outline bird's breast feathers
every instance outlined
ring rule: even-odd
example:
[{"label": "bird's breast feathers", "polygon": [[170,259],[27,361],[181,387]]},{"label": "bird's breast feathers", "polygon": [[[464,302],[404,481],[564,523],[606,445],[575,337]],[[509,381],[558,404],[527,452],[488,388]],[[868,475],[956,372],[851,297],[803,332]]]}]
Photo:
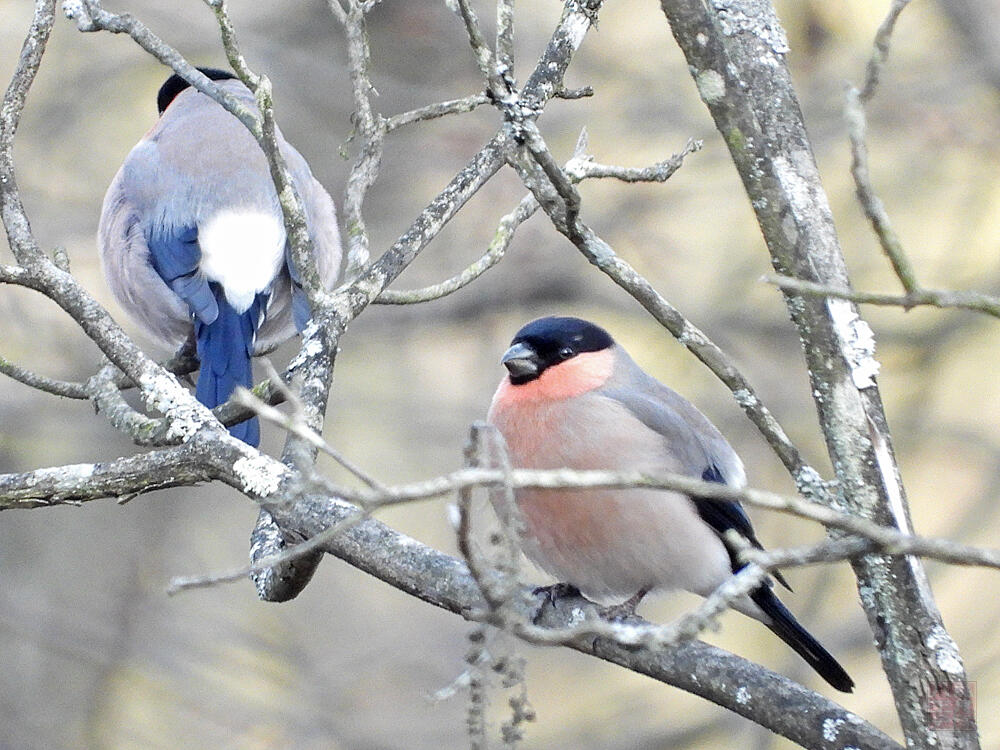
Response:
[{"label": "bird's breast feathers", "polygon": [[573,398],[557,400],[533,400],[523,397],[505,398],[505,390],[519,390],[529,386],[511,386],[507,383],[500,385],[488,418],[504,435],[514,466],[530,468],[629,469],[670,470],[672,461],[661,440],[649,440],[650,431],[624,405],[593,390]]},{"label": "bird's breast feathers", "polygon": [[[604,602],[619,601],[642,588],[680,588],[708,592],[729,574],[728,556],[717,536],[700,520],[689,498],[677,493],[643,489],[543,490],[521,489],[516,498],[525,522],[524,551],[534,562],[559,579],[577,585],[590,598]],[[619,402],[594,391],[570,400],[541,403],[495,402],[488,418],[506,438],[512,465],[521,468],[556,469],[662,470],[675,471],[682,469],[666,444]]]}]

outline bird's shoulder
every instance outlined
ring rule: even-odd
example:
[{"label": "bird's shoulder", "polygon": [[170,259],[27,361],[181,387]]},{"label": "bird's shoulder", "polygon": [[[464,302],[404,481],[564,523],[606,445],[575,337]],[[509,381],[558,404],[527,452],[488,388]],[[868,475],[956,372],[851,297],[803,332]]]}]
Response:
[{"label": "bird's shoulder", "polygon": [[647,374],[632,362],[626,362],[622,372],[618,372],[601,391],[602,395],[619,403],[644,426],[661,437],[671,452],[682,454],[687,473],[700,478],[713,473],[712,480],[738,487],[745,485],[745,472],[738,456],[718,429],[692,403],[675,391]]}]

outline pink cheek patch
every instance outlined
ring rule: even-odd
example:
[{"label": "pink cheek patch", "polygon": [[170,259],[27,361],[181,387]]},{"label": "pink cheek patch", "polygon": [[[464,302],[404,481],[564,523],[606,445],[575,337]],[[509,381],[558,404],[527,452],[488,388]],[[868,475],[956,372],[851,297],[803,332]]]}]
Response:
[{"label": "pink cheek patch", "polygon": [[600,351],[582,353],[566,361],[548,368],[537,379],[521,385],[512,385],[506,377],[498,390],[495,401],[498,405],[534,401],[549,401],[569,399],[600,387],[610,378],[614,365],[614,356],[611,348]]}]

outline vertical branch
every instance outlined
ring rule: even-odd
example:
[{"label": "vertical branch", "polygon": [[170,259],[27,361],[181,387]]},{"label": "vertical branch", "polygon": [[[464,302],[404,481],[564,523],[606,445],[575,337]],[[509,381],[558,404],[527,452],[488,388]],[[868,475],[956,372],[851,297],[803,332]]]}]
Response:
[{"label": "vertical branch", "polygon": [[249,67],[238,45],[235,30],[229,17],[225,0],[205,0],[216,16],[223,45],[230,63],[240,79],[254,95],[260,114],[260,132],[252,130],[267,159],[272,180],[276,189],[291,250],[291,260],[309,302],[311,312],[314,317],[322,305],[324,289],[317,266],[313,245],[306,220],[304,206],[277,142],[277,127],[274,116],[272,87],[268,78],[254,73]]},{"label": "vertical branch", "polygon": [[360,275],[370,258],[369,239],[362,211],[363,203],[368,191],[374,183],[380,168],[383,151],[383,142],[387,129],[386,120],[373,109],[371,97],[375,90],[369,77],[370,50],[365,19],[366,8],[361,6],[357,0],[346,0],[346,11],[340,0],[329,0],[330,10],[344,28],[355,107],[353,122],[362,140],[360,152],[348,178],[343,207],[347,244],[347,258],[346,278],[353,279]]},{"label": "vertical branch", "polygon": [[55,0],[36,0],[32,24],[23,44],[15,72],[5,92],[0,110],[0,215],[6,230],[9,244],[19,263],[24,264],[39,256],[40,252],[32,234],[29,221],[20,198],[14,172],[13,149],[14,139],[27,96],[38,70],[54,23]]},{"label": "vertical branch", "polygon": [[[660,0],[674,36],[685,55],[698,90],[726,143],[749,197],[777,271],[801,279],[848,288],[847,272],[784,57],[788,49],[783,30],[769,3],[737,1],[710,6],[699,0]],[[851,513],[908,531],[911,526],[903,488],[893,454],[891,440],[874,375],[878,366],[872,356],[872,333],[849,301],[809,298],[786,293],[786,303],[802,340],[816,406],[844,502]],[[864,607],[877,642],[906,738],[911,745],[974,749],[979,743],[975,733],[944,730],[934,711],[944,693],[951,698],[969,696],[966,675],[956,648],[944,628],[919,560],[870,555],[853,562]]]},{"label": "vertical branch", "polygon": [[877,89],[881,71],[889,55],[891,36],[899,16],[911,0],[893,0],[890,10],[877,31],[872,54],[866,66],[865,82],[860,93],[854,85],[849,87],[846,96],[845,114],[852,155],[851,173],[855,183],[858,199],[898,277],[907,294],[913,294],[920,288],[914,271],[881,201],[874,191],[868,169],[868,155],[866,141],[867,126],[864,106],[874,95]]},{"label": "vertical branch", "polygon": [[513,85],[514,77],[513,31],[514,23],[514,0],[498,0],[496,16],[497,21],[495,54],[496,60],[496,71]]}]

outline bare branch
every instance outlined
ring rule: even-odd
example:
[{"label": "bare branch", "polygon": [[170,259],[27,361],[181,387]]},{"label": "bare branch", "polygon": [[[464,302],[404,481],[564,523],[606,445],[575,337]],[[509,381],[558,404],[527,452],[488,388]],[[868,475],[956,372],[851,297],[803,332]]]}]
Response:
[{"label": "bare branch", "polygon": [[889,12],[877,31],[873,47],[873,53],[867,64],[866,69],[865,83],[859,98],[862,104],[866,102],[872,98],[878,85],[881,70],[888,59],[891,37],[898,17],[911,0],[893,0]]},{"label": "bare branch", "polygon": [[278,551],[266,555],[258,554],[251,557],[253,563],[227,572],[215,574],[173,577],[170,581],[165,592],[169,595],[175,595],[187,590],[213,587],[221,584],[245,581],[249,577],[262,576],[289,564],[323,551],[331,541],[370,516],[372,509],[357,509],[356,512],[343,518],[331,527],[316,535],[291,547],[283,547]]},{"label": "bare branch", "polygon": [[767,275],[761,279],[796,294],[843,299],[862,304],[871,304],[881,306],[897,306],[907,310],[917,306],[931,306],[944,309],[949,308],[963,309],[981,313],[1000,318],[1000,298],[975,292],[940,290],[920,288],[907,294],[899,295],[862,292],[839,288],[779,275]]},{"label": "bare branch", "polygon": [[261,117],[191,65],[183,56],[156,36],[140,21],[130,14],[115,14],[105,11],[97,0],[63,0],[63,8],[65,15],[76,23],[78,29],[83,32],[107,31],[111,33],[128,35],[143,49],[160,62],[171,69],[197,90],[213,99],[240,120],[259,142],[264,137]]},{"label": "bare branch", "polygon": [[893,228],[887,212],[874,190],[868,168],[868,155],[865,141],[866,121],[860,95],[856,88],[850,86],[846,95],[845,115],[851,146],[852,161],[851,172],[855,182],[857,197],[900,281],[907,293],[913,293],[919,288],[915,272],[906,255],[898,236]]},{"label": "bare branch", "polygon": [[[293,405],[292,414],[288,415],[269,405],[244,388],[238,388],[234,395],[234,401],[248,409],[265,420],[285,429],[330,457],[352,474],[377,492],[386,492],[384,485],[359,467],[332,446],[310,427],[304,416],[304,407],[300,399],[289,391],[282,383],[280,387],[284,392],[285,400]],[[275,372],[271,379],[280,384],[280,377]]]},{"label": "bare branch", "polygon": [[370,9],[355,0],[344,0],[347,9],[337,0],[329,0],[328,4],[333,14],[344,27],[355,107],[353,121],[362,138],[360,151],[348,178],[343,206],[348,259],[345,277],[352,279],[361,274],[370,259],[369,238],[361,207],[368,191],[376,180],[381,164],[384,137],[387,130],[387,121],[374,110],[370,97],[375,91],[368,74],[370,53],[364,14]]},{"label": "bare branch", "polygon": [[[868,723],[830,701],[784,677],[741,658],[698,641],[684,641],[669,649],[655,650],[623,646],[612,639],[583,636],[568,643],[568,647],[649,676],[701,696],[765,726],[807,747],[824,747],[823,726],[836,726],[836,742],[867,748],[899,748],[896,743]],[[369,518],[331,541],[326,551],[398,588],[432,604],[473,619],[485,609],[476,585],[463,562],[442,554]],[[304,536],[313,536],[353,511],[321,498],[308,496],[292,509],[275,508],[276,520],[283,526],[295,529]],[[525,602],[520,618],[528,622],[539,613],[538,625],[557,629],[567,628],[584,616],[590,621],[600,620],[596,608],[585,600],[568,598],[538,612],[533,602]]]},{"label": "bare branch", "polygon": [[577,181],[590,178],[613,178],[627,183],[644,182],[666,182],[682,165],[685,157],[702,149],[703,141],[690,139],[682,151],[665,160],[648,167],[632,168],[600,164],[593,161],[591,157],[572,159],[564,168],[567,175]]},{"label": "bare branch", "polygon": [[27,216],[20,198],[15,177],[13,154],[14,139],[27,96],[39,68],[46,45],[54,23],[54,0],[36,0],[32,22],[23,44],[16,68],[0,105],[0,214],[7,234],[8,242],[18,262],[24,264],[38,259],[41,255],[31,231]]},{"label": "bare branch", "polygon": [[[563,192],[576,193],[568,178],[550,170],[540,174],[530,163],[514,154],[514,164],[526,185],[534,194],[558,230],[566,235],[587,259],[633,297],[666,329],[713,372],[732,392],[738,403],[785,465],[801,492],[808,497],[822,498],[828,493],[818,473],[806,463],[800,452],[768,409],[762,403],[751,385],[728,356],[654,289],[652,285],[588,227],[576,220],[573,229],[566,224],[570,213],[549,180],[550,174],[563,185]],[[536,153],[531,154],[535,163],[542,149],[536,142]],[[687,150],[667,162],[683,158]]]},{"label": "bare branch", "polygon": [[54,395],[76,399],[88,399],[86,387],[81,383],[65,381],[54,379],[35,373],[12,362],[0,355],[0,372],[15,380],[35,389]]},{"label": "bare branch", "polygon": [[[539,207],[537,200],[530,194],[525,196],[515,210],[501,219],[496,235],[484,255],[456,276],[434,285],[415,290],[386,290],[375,300],[375,304],[413,304],[438,299],[465,287],[499,262],[504,256],[518,226],[532,216]],[[683,151],[651,167],[639,168],[629,168],[597,164],[588,157],[574,157],[565,166],[566,173],[575,181],[590,178],[614,177],[629,182],[649,181],[654,182],[664,182],[679,169],[685,157],[701,148],[701,141],[688,141]]]},{"label": "bare branch", "polygon": [[486,88],[494,98],[499,98],[507,94],[507,86],[494,67],[495,56],[490,49],[479,27],[478,20],[470,6],[468,0],[456,0],[456,4],[465,27],[474,56],[485,81]]},{"label": "bare branch", "polygon": [[[964,545],[945,539],[923,538],[800,498],[756,489],[739,489],[678,474],[559,469],[551,470],[465,468],[421,482],[364,489],[352,489],[317,478],[310,483],[323,486],[325,495],[353,503],[368,512],[386,506],[435,498],[478,487],[499,487],[543,489],[596,488],[624,489],[639,488],[670,490],[701,498],[723,502],[739,502],[752,506],[791,514],[862,537],[873,544],[860,547],[856,553],[867,554],[874,550],[891,555],[918,555],[954,564],[1000,568],[1000,551]],[[0,475],[1,508],[46,506],[48,484],[30,473]],[[101,470],[105,480],[123,494],[140,494],[161,487],[156,481],[144,483],[140,474],[124,470],[116,477],[113,472],[115,464],[109,464]],[[82,502],[116,495],[98,490],[88,492],[59,489],[59,498]],[[227,458],[220,454],[201,465],[216,468],[216,477],[233,483],[232,476],[222,476]],[[55,475],[61,468],[40,470],[42,476]],[[167,450],[145,455],[177,455]],[[25,506],[23,500],[42,501]],[[70,469],[69,474],[75,476],[81,472]],[[767,558],[748,557],[756,562]]]},{"label": "bare branch", "polygon": [[[358,278],[336,292],[334,302],[345,325],[355,317],[389,285],[467,201],[505,162],[510,135],[503,128],[480,151],[476,156],[426,208],[403,236]],[[544,103],[563,90],[563,78],[575,51],[580,46],[596,12],[603,3],[598,0],[587,0],[587,2],[568,2],[544,52],[521,92],[521,99],[528,102],[532,109],[540,110]]]},{"label": "bare branch", "polygon": [[506,80],[512,89],[514,84],[514,54],[513,50],[514,20],[514,0],[498,0],[496,11],[496,22],[495,65],[498,74]]},{"label": "bare branch", "polygon": [[482,105],[489,103],[489,97],[481,93],[461,98],[441,102],[392,116],[385,121],[385,129],[387,133],[404,126],[420,121],[430,120],[453,114],[470,112]]},{"label": "bare branch", "polygon": [[204,446],[195,445],[193,441],[180,446],[100,463],[81,464],[39,469],[25,473],[0,475],[0,510],[43,507],[64,504],[77,504],[103,498],[128,498],[151,491],[171,487],[188,486],[215,478],[214,468],[205,460]]},{"label": "bare branch", "polygon": [[518,227],[535,213],[539,207],[537,201],[529,194],[523,198],[515,210],[501,219],[496,233],[485,254],[459,274],[440,283],[419,289],[407,290],[385,290],[375,299],[376,304],[398,305],[420,303],[444,297],[470,284],[499,262],[504,257]]},{"label": "bare branch", "polygon": [[204,425],[213,422],[210,412],[180,385],[174,376],[148,358],[127,336],[95,299],[69,275],[58,268],[42,254],[38,254],[32,262],[31,269],[0,265],[0,283],[13,283],[38,291],[51,299],[65,311],[113,363],[133,382],[139,385],[142,398],[148,407],[157,411],[167,418],[164,438],[167,442],[188,439]]},{"label": "bare branch", "polygon": [[108,362],[85,384],[88,396],[98,411],[104,414],[109,423],[120,431],[130,436],[137,445],[162,445],[166,434],[170,427],[169,421],[149,418],[133,409],[125,400],[116,382],[117,371],[114,365]]}]

